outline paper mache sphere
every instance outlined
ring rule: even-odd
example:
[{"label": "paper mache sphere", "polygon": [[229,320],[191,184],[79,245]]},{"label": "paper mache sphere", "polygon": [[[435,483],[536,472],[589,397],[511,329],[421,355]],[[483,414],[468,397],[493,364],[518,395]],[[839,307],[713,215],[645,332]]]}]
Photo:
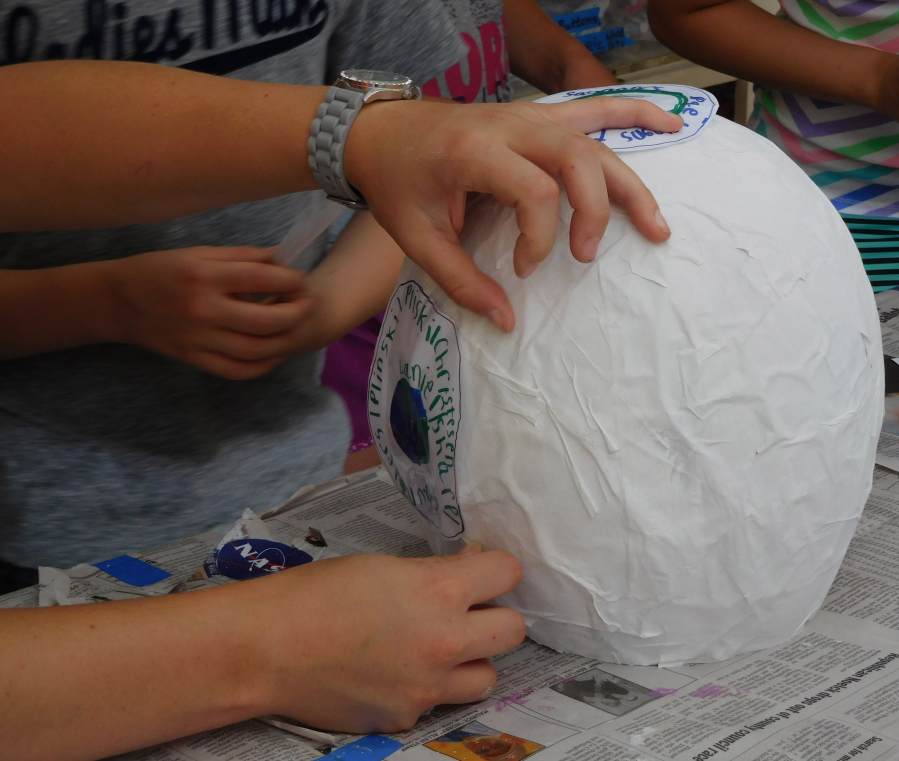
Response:
[{"label": "paper mache sphere", "polygon": [[372,369],[369,402],[373,436],[390,475],[417,510],[435,551],[445,552],[461,539],[511,551],[524,565],[524,583],[498,601],[524,613],[531,638],[554,648],[608,661],[640,665],[714,661],[785,642],[818,610],[841,563],[870,489],[883,403],[883,367],[878,316],[857,249],[841,218],[821,192],[776,146],[748,130],[715,116],[692,142],[620,155],[653,191],[673,232],[662,245],[645,240],[622,211],[614,210],[595,262],[586,266],[571,258],[568,237],[571,208],[562,201],[556,246],[529,280],[514,276],[512,254],[518,231],[513,212],[489,198],[470,209],[462,242],[482,270],[496,279],[510,297],[518,321],[510,335],[455,304],[415,263],[406,262],[384,321]]}]

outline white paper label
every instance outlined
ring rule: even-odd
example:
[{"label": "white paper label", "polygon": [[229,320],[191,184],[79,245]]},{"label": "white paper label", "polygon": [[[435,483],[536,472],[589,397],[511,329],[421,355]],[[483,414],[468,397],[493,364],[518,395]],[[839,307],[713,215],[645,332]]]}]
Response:
[{"label": "white paper label", "polygon": [[624,129],[605,129],[588,135],[617,152],[650,149],[685,142],[694,138],[699,134],[718,109],[718,103],[714,95],[704,90],[682,85],[622,85],[569,91],[548,96],[537,101],[543,103],[557,103],[589,98],[609,96],[645,100],[650,102],[669,112],[677,114],[684,118],[684,126],[677,133],[657,133],[637,127]]},{"label": "white paper label", "polygon": [[453,322],[439,311],[418,282],[410,280],[400,284],[394,292],[384,318],[370,376],[368,407],[371,431],[382,460],[398,488],[429,523],[447,540],[458,536],[465,530],[456,494],[455,454],[461,413],[459,392],[460,356],[456,328]]}]

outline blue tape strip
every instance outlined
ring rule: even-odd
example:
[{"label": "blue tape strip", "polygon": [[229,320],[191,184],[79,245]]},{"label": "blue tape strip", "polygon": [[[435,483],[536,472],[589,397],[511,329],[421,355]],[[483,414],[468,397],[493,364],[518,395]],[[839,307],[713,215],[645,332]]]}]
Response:
[{"label": "blue tape strip", "polygon": [[98,568],[113,577],[133,586],[144,587],[158,582],[171,576],[167,571],[151,564],[127,555],[94,564]]},{"label": "blue tape strip", "polygon": [[564,29],[572,34],[576,34],[584,30],[595,28],[601,26],[600,15],[600,7],[595,7],[575,12],[555,16],[551,19]]},{"label": "blue tape strip", "polygon": [[590,34],[585,34],[577,37],[578,41],[585,45],[590,52],[595,53],[628,46],[635,44],[633,40],[625,35],[623,26],[618,28],[597,32]]},{"label": "blue tape strip", "polygon": [[381,761],[394,753],[403,747],[403,743],[390,738],[378,735],[369,735],[339,748],[328,754],[329,761],[336,758],[345,761]]}]

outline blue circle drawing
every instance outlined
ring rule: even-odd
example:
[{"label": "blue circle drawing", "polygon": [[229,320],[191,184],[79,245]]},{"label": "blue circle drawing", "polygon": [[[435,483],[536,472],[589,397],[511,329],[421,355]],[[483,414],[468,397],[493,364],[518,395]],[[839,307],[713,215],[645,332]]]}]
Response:
[{"label": "blue circle drawing", "polygon": [[395,388],[392,399],[390,413],[390,423],[393,436],[403,453],[416,465],[426,464],[430,460],[427,416],[420,391],[412,387],[405,378],[401,378]]}]

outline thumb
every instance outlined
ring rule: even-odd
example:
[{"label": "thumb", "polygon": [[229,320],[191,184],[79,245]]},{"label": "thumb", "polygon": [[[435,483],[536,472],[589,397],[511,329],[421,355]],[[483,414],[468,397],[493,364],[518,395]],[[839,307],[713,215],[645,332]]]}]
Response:
[{"label": "thumb", "polygon": [[[406,254],[427,272],[452,300],[461,306],[487,318],[503,331],[508,333],[514,327],[515,319],[512,307],[506,294],[498,283],[480,271],[472,259],[462,247],[454,231],[441,232],[428,221],[410,230],[408,225],[402,237],[394,236]],[[395,232],[384,226],[391,234]]]}]

